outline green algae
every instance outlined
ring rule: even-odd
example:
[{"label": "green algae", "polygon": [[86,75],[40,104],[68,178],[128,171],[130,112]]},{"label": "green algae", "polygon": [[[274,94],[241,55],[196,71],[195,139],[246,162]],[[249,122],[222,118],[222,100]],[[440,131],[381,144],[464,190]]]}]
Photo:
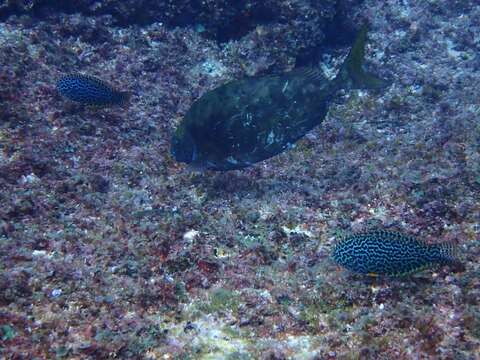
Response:
[{"label": "green algae", "polygon": [[480,339],[480,312],[473,310],[475,309],[470,309],[465,312],[464,319],[464,323],[467,330],[471,331],[472,336],[478,339]]},{"label": "green algae", "polygon": [[315,332],[321,329],[320,323],[327,324],[333,328],[340,328],[346,319],[350,319],[353,308],[351,302],[342,297],[337,297],[335,288],[326,283],[318,283],[315,289],[313,289],[305,294],[299,301],[300,307],[300,319],[306,323],[310,332]]},{"label": "green algae", "polygon": [[[188,344],[185,348],[186,352],[179,357],[180,359],[253,359],[249,353],[251,344],[246,335],[243,335],[241,330],[234,325],[227,325],[222,319],[215,314],[206,314],[198,311],[196,304],[189,304],[192,306],[187,306],[182,321],[176,321],[169,324],[168,331],[169,336],[174,336],[181,342]],[[192,330],[185,333],[185,329],[188,324]],[[224,298],[225,294],[221,294],[217,299]],[[231,298],[227,294],[226,298]]]},{"label": "green algae", "polygon": [[59,347],[55,349],[55,355],[56,359],[61,359],[71,355],[71,348],[70,348],[66,346],[59,346]]},{"label": "green algae", "polygon": [[199,304],[198,309],[208,314],[216,313],[220,311],[226,311],[237,312],[240,302],[238,296],[235,292],[222,288],[217,288],[210,293],[206,302]]},{"label": "green algae", "polygon": [[2,341],[8,341],[14,339],[16,336],[16,332],[14,328],[12,326],[8,325],[3,325],[0,327],[1,337]]},{"label": "green algae", "polygon": [[348,317],[349,311],[352,308],[345,302],[339,301],[338,303],[334,304],[318,297],[312,299],[308,302],[302,304],[302,308],[300,312],[300,319],[306,323],[311,331],[315,331],[319,330],[319,324],[323,321],[328,323],[331,327],[336,328],[340,327],[342,322],[338,319],[345,317]]}]

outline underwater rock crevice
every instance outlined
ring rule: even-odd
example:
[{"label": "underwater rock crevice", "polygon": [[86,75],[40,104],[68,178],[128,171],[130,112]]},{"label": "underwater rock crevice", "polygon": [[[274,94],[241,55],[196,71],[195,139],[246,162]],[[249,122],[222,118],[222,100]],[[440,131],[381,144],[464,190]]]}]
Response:
[{"label": "underwater rock crevice", "polygon": [[[49,0],[31,0],[17,1],[5,0],[0,2],[0,20],[4,20],[13,15],[28,14],[40,19],[48,18],[51,14],[60,13],[72,14],[79,13],[85,16],[95,16],[110,15],[117,26],[126,27],[134,25],[148,25],[156,22],[165,24],[168,28],[183,27],[192,27],[197,31],[208,38],[212,38],[221,43],[241,38],[259,26],[266,25],[277,25],[283,28],[287,35],[291,34],[297,37],[305,37],[309,36],[318,39],[318,35],[324,32],[331,34],[346,34],[349,39],[349,32],[345,30],[344,22],[347,15],[346,9],[353,15],[353,9],[363,2],[363,0],[331,0],[327,1],[305,0],[296,2],[281,0],[256,1],[252,0],[239,2],[219,1],[210,0],[206,1],[187,1],[169,0],[160,2],[149,0],[131,1],[109,1],[79,0],[64,2]],[[337,22],[341,27],[342,31],[335,31]]]}]

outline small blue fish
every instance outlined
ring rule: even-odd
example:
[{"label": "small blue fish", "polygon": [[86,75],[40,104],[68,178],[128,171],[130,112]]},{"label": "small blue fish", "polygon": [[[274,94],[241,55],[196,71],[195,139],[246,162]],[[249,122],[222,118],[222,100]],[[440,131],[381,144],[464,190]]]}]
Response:
[{"label": "small blue fish", "polygon": [[344,237],[335,247],[331,257],[335,262],[353,272],[371,275],[403,276],[432,267],[439,265],[445,265],[462,266],[456,255],[456,246],[449,242],[434,244],[428,244],[411,236],[405,235],[395,232],[376,230]]},{"label": "small blue fish", "polygon": [[59,79],[57,83],[57,89],[60,94],[71,100],[85,104],[101,106],[114,105],[122,105],[129,99],[130,93],[119,91],[107,83],[95,77],[81,74],[69,74]]}]

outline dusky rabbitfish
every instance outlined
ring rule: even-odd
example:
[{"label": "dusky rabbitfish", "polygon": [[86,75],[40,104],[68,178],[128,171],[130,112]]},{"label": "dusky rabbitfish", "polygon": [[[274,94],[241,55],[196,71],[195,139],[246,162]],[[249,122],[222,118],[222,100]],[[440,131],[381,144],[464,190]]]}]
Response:
[{"label": "dusky rabbitfish", "polygon": [[276,155],[290,147],[324,119],[327,113],[329,104],[340,89],[380,89],[388,85],[385,81],[365,72],[362,68],[367,31],[365,25],[359,33],[355,42],[337,76],[330,81],[325,78],[321,70],[312,68],[300,68],[284,74],[234,80],[206,93],[194,102],[178,126],[172,138],[171,153],[177,161],[189,164],[194,168],[223,171],[243,168]]},{"label": "dusky rabbitfish", "polygon": [[401,276],[406,275],[429,268],[442,265],[451,265],[458,269],[463,267],[456,255],[456,246],[450,242],[446,242],[434,244],[429,244],[412,236],[406,235],[396,232],[381,230],[372,230],[347,236],[337,243],[332,254],[333,261],[355,273],[375,275]]},{"label": "dusky rabbitfish", "polygon": [[72,73],[61,77],[57,82],[57,89],[60,94],[73,101],[85,104],[99,106],[118,105],[122,105],[128,100],[130,95],[129,92],[117,90],[113,86],[98,78],[93,76],[76,73]]}]

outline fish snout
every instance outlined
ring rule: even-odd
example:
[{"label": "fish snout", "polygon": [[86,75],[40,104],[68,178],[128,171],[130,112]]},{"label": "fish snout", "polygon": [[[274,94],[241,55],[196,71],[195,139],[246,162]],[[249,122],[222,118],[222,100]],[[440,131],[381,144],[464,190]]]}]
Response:
[{"label": "fish snout", "polygon": [[189,164],[195,161],[197,156],[196,146],[191,136],[182,136],[184,137],[173,136],[171,144],[171,154],[176,161],[185,163]]}]

